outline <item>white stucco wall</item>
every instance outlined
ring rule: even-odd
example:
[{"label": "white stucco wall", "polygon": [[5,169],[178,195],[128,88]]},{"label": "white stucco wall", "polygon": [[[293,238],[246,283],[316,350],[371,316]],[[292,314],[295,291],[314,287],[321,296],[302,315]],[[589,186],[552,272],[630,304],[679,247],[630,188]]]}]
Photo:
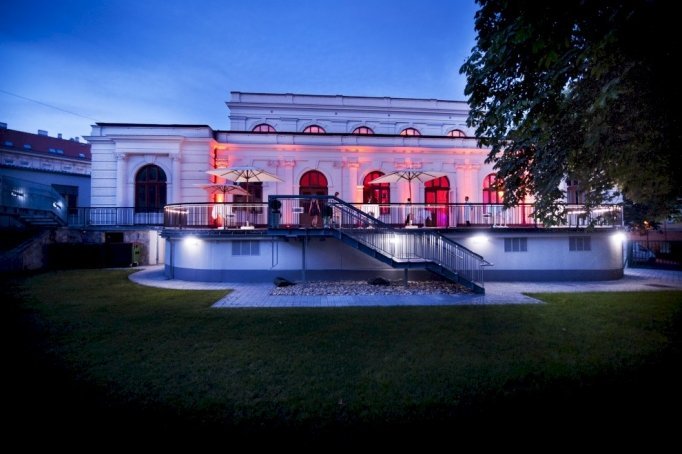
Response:
[{"label": "white stucco wall", "polygon": [[[531,234],[524,233],[480,232],[448,235],[454,240],[482,256],[494,266],[485,268],[485,280],[533,280],[614,279],[622,276],[623,261],[622,242],[611,232]],[[260,242],[260,254],[256,256],[233,255],[232,241],[244,241],[240,239],[202,239],[191,237],[183,239],[175,238],[172,242],[172,253],[168,252],[171,245],[167,244],[165,264],[168,271],[171,267],[181,273],[189,273],[198,280],[257,280],[270,278],[273,272],[290,271],[289,275],[299,273],[303,268],[302,240],[298,238],[285,239],[277,237],[250,240]],[[335,239],[313,237],[308,239],[306,250],[305,267],[308,271],[324,271],[329,279],[347,272],[355,272],[362,276],[369,277],[393,268]],[[504,238],[516,238],[527,237],[527,252],[504,252]],[[569,251],[569,240],[571,236],[590,237],[591,251]]]},{"label": "white stucco wall", "polygon": [[[502,231],[484,231],[450,234],[449,237],[482,256],[493,265],[485,270],[489,280],[517,280],[545,278],[551,280],[563,280],[573,278],[589,279],[592,272],[595,278],[615,278],[622,274],[624,258],[621,237],[611,230],[602,230],[573,232],[562,229],[561,231],[520,231],[506,233]],[[505,238],[527,238],[527,252],[505,252]],[[570,251],[569,246],[570,237],[590,237],[590,251]]]},{"label": "white stucco wall", "polygon": [[193,184],[204,181],[194,172],[200,167],[204,172],[209,169],[210,152],[213,134],[208,126],[98,124],[93,127],[92,134],[84,139],[90,141],[93,158],[91,207],[105,207],[110,206],[127,207],[134,206],[135,175],[144,165],[153,164],[163,169],[167,178],[167,203],[185,202],[185,191],[189,201],[203,201]]},{"label": "white stucco wall", "polygon": [[[470,136],[474,133],[465,126],[467,108],[465,103],[457,101],[359,97],[240,93],[234,92],[228,105],[230,109],[231,131],[213,131],[209,126],[121,124],[96,124],[87,140],[91,143],[93,160],[91,207],[134,206],[134,176],[144,164],[157,164],[164,170],[168,179],[167,193],[168,203],[207,202],[210,196],[196,185],[212,182],[207,170],[214,166],[250,165],[265,169],[283,178],[285,183],[265,183],[264,198],[271,194],[298,194],[300,175],[309,170],[318,170],[327,177],[329,195],[338,192],[347,201],[362,202],[362,180],[371,171],[390,172],[399,168],[414,167],[446,172],[450,185],[449,201],[463,202],[465,193],[473,204],[481,200],[482,179],[493,170],[484,161],[488,151],[478,148],[475,138],[446,138],[447,131],[458,128]],[[405,202],[409,192],[408,184],[401,182],[391,185],[391,202]],[[277,129],[277,134],[250,133],[252,127],[265,121]],[[423,183],[412,182],[413,203],[424,201]],[[326,127],[328,134],[299,134],[310,123]],[[417,127],[424,135],[414,137],[396,136],[404,127]],[[370,126],[376,131],[375,135],[350,135],[356,126]]]}]

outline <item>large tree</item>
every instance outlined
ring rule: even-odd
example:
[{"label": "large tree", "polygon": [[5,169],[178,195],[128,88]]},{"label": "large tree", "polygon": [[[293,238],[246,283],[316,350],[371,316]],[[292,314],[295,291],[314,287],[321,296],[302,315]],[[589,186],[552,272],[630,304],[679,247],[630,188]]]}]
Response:
[{"label": "large tree", "polygon": [[680,62],[679,31],[680,21],[675,2],[654,0],[625,1],[601,0],[569,0],[542,2],[519,0],[477,0],[481,7],[474,18],[478,41],[460,71],[467,76],[466,94],[470,105],[469,126],[475,126],[481,145],[492,148],[487,159],[494,164],[508,207],[521,202],[529,194],[536,198],[536,215],[550,225],[561,219],[561,180],[567,177],[578,180],[586,193],[588,206],[609,201],[614,188],[632,201],[649,207],[651,215],[665,216],[680,195],[680,78],[675,68]]}]

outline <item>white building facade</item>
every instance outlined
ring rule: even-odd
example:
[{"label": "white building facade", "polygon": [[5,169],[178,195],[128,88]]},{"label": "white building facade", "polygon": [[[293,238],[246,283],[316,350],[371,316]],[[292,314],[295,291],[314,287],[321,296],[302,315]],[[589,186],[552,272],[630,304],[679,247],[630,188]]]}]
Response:
[{"label": "white building facade", "polygon": [[[160,225],[163,209],[206,205],[207,221],[195,225],[201,239],[188,246],[180,239],[194,229],[165,224],[161,232],[165,242],[163,258],[169,277],[205,280],[254,280],[280,276],[296,278],[302,275],[334,278],[394,273],[392,267],[343,244],[336,238],[322,235],[313,248],[292,240],[292,233],[268,230],[268,197],[279,195],[334,196],[361,209],[371,201],[375,217],[398,229],[408,209],[417,228],[434,230],[484,257],[492,266],[486,267],[486,279],[614,279],[622,276],[622,247],[611,238],[618,220],[602,223],[607,228],[585,229],[579,211],[564,229],[542,229],[532,220],[532,205],[505,211],[491,165],[485,163],[488,150],[479,148],[472,130],[466,126],[468,108],[465,102],[423,99],[249,93],[233,92],[228,103],[230,130],[214,130],[206,125],[96,124],[87,140],[92,144],[92,173],[91,206],[95,208],[130,208],[136,216],[156,214]],[[282,182],[250,183],[247,199],[208,193],[201,185],[222,181],[206,173],[210,169],[250,165],[276,175]],[[425,182],[370,184],[373,179],[403,169],[437,171],[441,177]],[[299,233],[309,227],[301,216],[293,220],[293,213],[283,213],[281,218]],[[231,214],[220,219],[212,205],[227,203]],[[245,212],[257,229],[244,229]],[[254,204],[240,210],[239,203]]]}]

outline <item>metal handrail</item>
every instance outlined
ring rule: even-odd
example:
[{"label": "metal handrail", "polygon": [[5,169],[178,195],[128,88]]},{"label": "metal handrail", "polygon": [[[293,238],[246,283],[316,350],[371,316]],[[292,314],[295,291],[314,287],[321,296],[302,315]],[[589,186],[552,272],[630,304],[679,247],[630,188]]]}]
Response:
[{"label": "metal handrail", "polygon": [[300,209],[295,210],[313,214],[317,212],[310,207],[317,201],[323,226],[339,232],[398,263],[418,262],[423,263],[429,262],[445,269],[469,282],[483,286],[482,267],[486,263],[483,257],[434,230],[422,229],[396,229],[364,211],[335,197],[327,196],[270,196],[269,205],[272,211],[282,211],[297,205]]}]

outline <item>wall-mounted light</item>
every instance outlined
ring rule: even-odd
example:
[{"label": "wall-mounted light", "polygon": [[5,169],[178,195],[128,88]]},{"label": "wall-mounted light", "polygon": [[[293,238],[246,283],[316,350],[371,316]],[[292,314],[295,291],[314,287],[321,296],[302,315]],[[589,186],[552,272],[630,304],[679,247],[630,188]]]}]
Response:
[{"label": "wall-mounted light", "polygon": [[473,243],[481,244],[482,243],[488,242],[488,236],[483,234],[475,234],[477,235],[473,235],[470,239]]},{"label": "wall-mounted light", "polygon": [[195,247],[199,245],[200,241],[198,237],[189,235],[191,236],[187,236],[183,239],[183,243],[186,245],[194,246]]},{"label": "wall-mounted light", "polygon": [[55,201],[55,202],[52,203],[52,206],[56,209],[61,209],[62,207],[60,203]]},{"label": "wall-mounted light", "polygon": [[15,197],[23,197],[24,195],[24,193],[17,189],[12,189],[11,191],[11,195]]},{"label": "wall-mounted light", "polygon": [[617,244],[621,244],[625,242],[627,239],[626,233],[622,232],[617,232],[611,235],[611,237],[612,241]]}]

